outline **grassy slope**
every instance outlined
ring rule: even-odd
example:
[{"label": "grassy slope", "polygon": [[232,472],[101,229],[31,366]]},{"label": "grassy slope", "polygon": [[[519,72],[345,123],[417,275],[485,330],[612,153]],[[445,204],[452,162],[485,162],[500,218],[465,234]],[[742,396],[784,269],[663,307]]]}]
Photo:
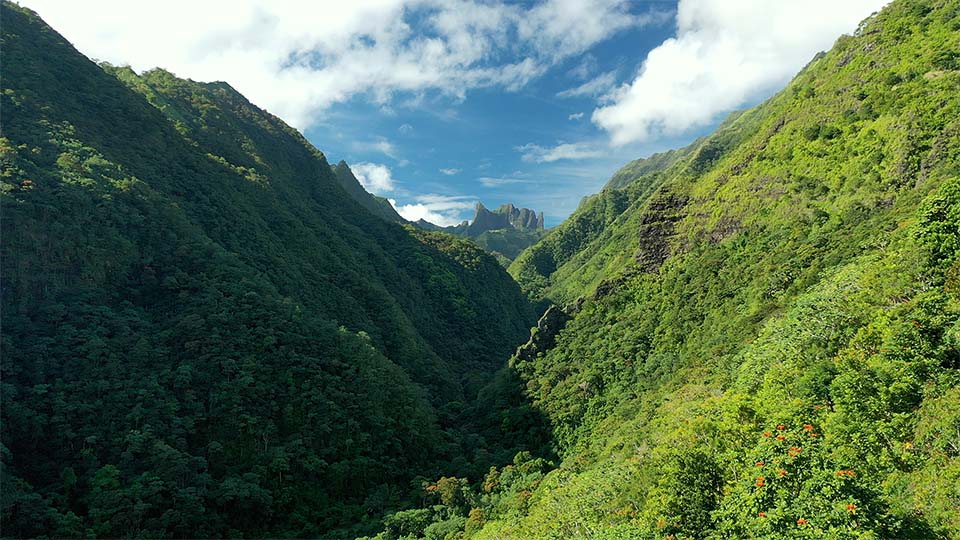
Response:
[{"label": "grassy slope", "polygon": [[712,135],[699,139],[687,147],[632,162],[617,172],[600,193],[585,199],[571,217],[554,229],[540,242],[518,255],[509,270],[524,290],[534,298],[566,303],[593,291],[605,280],[620,273],[632,263],[642,238],[648,232],[643,221],[645,214],[641,210],[649,204],[648,198],[665,182],[695,177],[711,167],[724,154],[758,129],[757,111],[732,113]]},{"label": "grassy slope", "polygon": [[[842,37],[828,54],[813,61],[783,92],[719,130],[689,157],[625,194],[605,190],[542,242],[521,255],[510,270],[530,292],[568,301],[607,281],[560,334],[556,347],[537,359],[515,364],[535,402],[551,418],[566,461],[517,503],[494,505],[479,538],[854,537],[872,532],[881,536],[956,537],[960,527],[953,510],[960,501],[953,487],[960,483],[957,333],[956,244],[960,150],[960,5],[956,2],[897,1],[853,37]],[[802,459],[763,435],[782,423],[786,442],[803,448]]]}]

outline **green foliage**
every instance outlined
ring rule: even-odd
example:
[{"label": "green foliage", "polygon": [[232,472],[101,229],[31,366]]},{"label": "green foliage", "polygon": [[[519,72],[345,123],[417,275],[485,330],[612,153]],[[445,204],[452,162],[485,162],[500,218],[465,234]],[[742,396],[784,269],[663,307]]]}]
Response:
[{"label": "green foliage", "polygon": [[758,107],[735,116],[673,160],[657,158],[659,166],[585,201],[570,219],[516,258],[509,270],[529,295],[562,303],[578,302],[579,310],[556,337],[554,348],[513,363],[530,399],[550,418],[561,463],[531,494],[524,514],[489,520],[477,538],[952,538],[958,535],[956,482],[960,456],[955,449],[960,267],[958,263],[960,150],[960,75],[949,67],[960,39],[959,3],[899,0],[865,23],[855,36],[841,37],[831,52],[816,57],[784,91]]},{"label": "green foliage", "polygon": [[501,255],[510,262],[524,249],[534,244],[547,233],[542,229],[501,229],[486,231],[471,239],[489,252]]},{"label": "green foliage", "polygon": [[416,503],[409,484],[418,475],[442,469],[462,474],[488,470],[493,456],[517,451],[499,444],[500,426],[494,420],[464,417],[533,323],[529,304],[498,262],[470,243],[438,234],[423,233],[376,217],[350,197],[323,156],[290,127],[256,107],[224,83],[195,84],[158,69],[137,76],[131,69],[93,65],[27,9],[3,2],[0,167],[2,219],[2,460],[4,485],[0,515],[4,536],[121,537],[355,536],[378,528],[380,514]]}]

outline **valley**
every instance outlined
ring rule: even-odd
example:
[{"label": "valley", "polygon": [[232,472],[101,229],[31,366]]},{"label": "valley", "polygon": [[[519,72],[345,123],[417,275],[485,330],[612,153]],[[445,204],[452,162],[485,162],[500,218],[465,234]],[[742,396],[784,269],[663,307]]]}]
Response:
[{"label": "valley", "polygon": [[158,68],[144,72],[89,60],[31,10],[3,0],[0,183],[2,287],[2,495],[0,534],[5,538],[306,538],[384,540],[957,538],[960,533],[960,157],[960,1],[895,0],[809,62],[786,87],[755,107],[730,114],[715,130],[683,147],[629,162],[557,227],[544,228],[544,213],[507,203],[491,211],[478,202],[472,220],[446,227],[404,219],[388,198],[368,193],[346,160],[333,164],[298,131],[223,82],[199,83]]}]

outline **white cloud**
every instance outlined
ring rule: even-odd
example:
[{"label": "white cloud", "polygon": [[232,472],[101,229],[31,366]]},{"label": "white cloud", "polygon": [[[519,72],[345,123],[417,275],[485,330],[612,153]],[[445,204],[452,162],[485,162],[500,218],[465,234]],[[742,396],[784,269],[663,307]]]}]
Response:
[{"label": "white cloud", "polygon": [[374,151],[379,152],[391,158],[398,159],[398,151],[395,145],[387,139],[381,137],[372,141],[357,141],[352,143],[351,145],[355,151]]},{"label": "white cloud", "polygon": [[541,163],[546,163],[561,160],[570,160],[600,157],[604,155],[602,151],[586,143],[563,143],[553,147],[544,147],[530,143],[522,146],[515,147],[516,150],[522,153],[521,159],[526,162]]},{"label": "white cloud", "polygon": [[449,196],[433,194],[415,196],[415,202],[410,204],[399,204],[393,199],[388,199],[400,215],[407,220],[414,221],[421,219],[440,226],[449,226],[456,225],[465,220],[464,212],[476,207],[476,198],[469,196]]},{"label": "white cloud", "polygon": [[507,174],[505,174],[498,177],[484,176],[477,179],[484,187],[491,188],[514,184],[531,184],[534,182],[529,178],[529,174],[519,170],[517,170]]},{"label": "white cloud", "polygon": [[461,171],[461,169],[455,168],[443,168],[439,169],[440,174],[441,173],[448,176],[453,176],[459,174]]},{"label": "white cloud", "polygon": [[579,112],[568,115],[568,120],[577,121],[581,120],[583,118],[584,114],[583,112]]},{"label": "white cloud", "polygon": [[398,129],[400,133],[405,135],[410,133],[414,130],[413,126],[407,123],[403,123]]},{"label": "white cloud", "polygon": [[392,172],[387,166],[378,164],[368,163],[360,163],[349,166],[356,177],[368,192],[376,194],[380,194],[392,192],[395,188],[395,181],[392,176]]},{"label": "white cloud", "polygon": [[578,80],[587,80],[597,69],[598,63],[596,57],[592,54],[589,53],[584,55],[575,66],[567,71],[566,75],[571,78]]},{"label": "white cloud", "polygon": [[616,71],[611,71],[602,74],[576,87],[565,90],[557,93],[557,97],[564,98],[591,96],[595,96],[608,93],[612,88],[616,82]]},{"label": "white cloud", "polygon": [[635,79],[610,94],[611,104],[597,109],[592,116],[593,122],[610,133],[613,144],[620,145],[635,141],[644,141],[662,135],[675,135],[691,128],[708,124],[720,113],[730,111],[783,85],[819,51],[828,48],[841,33],[854,31],[860,21],[886,4],[889,0],[808,0],[803,2],[758,0],[680,0],[677,17],[677,36],[667,40],[649,53]]},{"label": "white cloud", "polygon": [[517,27],[519,38],[532,44],[534,48],[557,60],[586,51],[594,44],[617,32],[633,26],[642,26],[661,23],[670,18],[669,12],[653,11],[638,15],[634,15],[629,12],[630,4],[629,0],[548,0],[535,6],[523,15]]},{"label": "white cloud", "polygon": [[87,55],[117,64],[128,64],[138,71],[162,66],[180,76],[202,81],[225,80],[255,103],[303,130],[313,125],[325,109],[360,95],[387,110],[396,94],[408,97],[430,91],[459,101],[473,88],[494,87],[517,90],[544,73],[550,66],[582,52],[622,30],[659,21],[658,14],[631,15],[627,0],[548,0],[532,5],[476,0],[356,0],[349,2],[226,0],[171,0],[152,7],[127,0],[92,0],[78,3],[59,0],[22,0]]}]

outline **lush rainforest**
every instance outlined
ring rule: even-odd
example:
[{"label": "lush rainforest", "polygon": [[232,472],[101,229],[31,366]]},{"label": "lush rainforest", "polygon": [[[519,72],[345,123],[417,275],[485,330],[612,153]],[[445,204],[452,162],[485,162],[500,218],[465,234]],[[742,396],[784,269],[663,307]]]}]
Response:
[{"label": "lush rainforest", "polygon": [[[493,377],[535,321],[529,302],[496,260],[464,240],[388,222],[364,210],[342,187],[329,163],[294,130],[245,100],[226,84],[197,84],[158,70],[142,74],[90,62],[29,11],[3,3],[2,192],[3,306],[2,535],[13,537],[99,537],[352,536],[377,525],[384,510],[418,501],[416,477],[448,471],[475,478],[493,461],[509,460],[518,450],[502,432],[499,412],[489,419],[473,410],[482,391],[486,400],[521,405],[513,380]],[[514,410],[518,425],[503,428],[525,432],[539,416]]]},{"label": "lush rainforest", "polygon": [[12,538],[123,538],[286,537],[395,540],[619,539],[960,539],[960,73],[960,0],[896,0],[808,64],[787,87],[759,106],[730,115],[715,132],[686,147],[632,162],[505,268],[469,240],[398,223],[388,202],[366,196],[345,163],[332,167],[300,134],[223,83],[195,83],[158,69],[143,73],[90,61],[29,10],[3,2],[0,188],[2,277],[0,535]]}]

